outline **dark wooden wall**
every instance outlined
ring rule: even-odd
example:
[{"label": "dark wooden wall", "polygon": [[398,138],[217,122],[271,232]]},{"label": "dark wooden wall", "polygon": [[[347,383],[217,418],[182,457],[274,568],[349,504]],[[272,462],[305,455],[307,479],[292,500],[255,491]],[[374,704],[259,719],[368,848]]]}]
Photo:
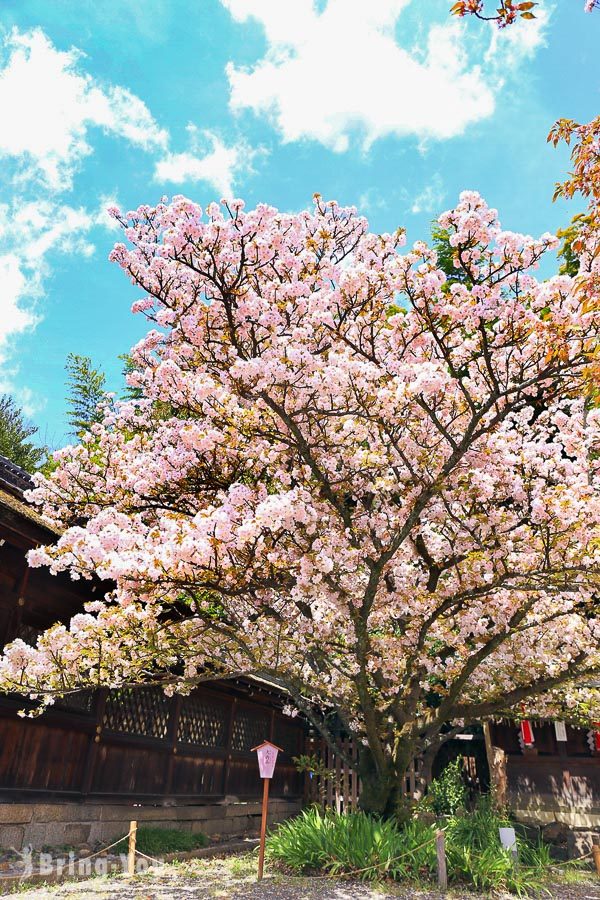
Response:
[{"label": "dark wooden wall", "polygon": [[189,697],[166,698],[161,689],[153,687],[80,695],[80,710],[59,707],[34,720],[19,718],[17,712],[24,702],[16,698],[5,698],[0,704],[0,795],[51,794],[95,798],[171,798],[179,800],[218,799],[230,794],[246,800],[262,795],[256,755],[250,750],[266,738],[282,748],[270,789],[273,797],[299,797],[303,791],[303,780],[291,759],[304,751],[304,728],[302,723],[286,716],[268,704],[267,698],[247,698],[235,685],[199,686]]},{"label": "dark wooden wall", "polygon": [[[159,687],[87,693],[67,698],[38,719],[20,718],[17,712],[27,704],[22,698],[0,696],[0,799],[39,795],[79,798],[142,799],[182,800],[218,799],[228,795],[251,799],[262,795],[256,755],[250,750],[267,738],[282,748],[271,787],[273,797],[296,797],[303,794],[303,777],[296,770],[291,758],[303,752],[305,727],[300,720],[284,716],[280,710],[285,699],[275,689],[241,680],[198,687],[190,696],[168,698]],[[44,628],[57,621],[65,622],[103,587],[86,582],[72,582],[67,575],[51,576],[47,569],[29,569],[25,555],[28,548],[55,540],[56,536],[32,518],[0,490],[0,646],[19,636],[30,644]]]}]

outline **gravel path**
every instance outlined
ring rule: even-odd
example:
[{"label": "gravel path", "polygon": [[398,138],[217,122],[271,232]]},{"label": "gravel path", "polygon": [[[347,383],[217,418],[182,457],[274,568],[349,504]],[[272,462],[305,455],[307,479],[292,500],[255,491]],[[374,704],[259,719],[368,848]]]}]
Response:
[{"label": "gravel path", "polygon": [[[18,900],[132,900],[246,900],[356,900],[383,900],[394,897],[415,900],[482,900],[482,895],[464,891],[451,891],[446,894],[409,887],[383,886],[379,889],[349,882],[314,878],[292,878],[281,875],[268,875],[260,884],[255,881],[256,858],[247,856],[226,859],[198,860],[158,867],[130,880],[122,876],[104,877],[47,887],[40,887],[18,892]],[[556,900],[600,900],[600,881],[594,880],[589,880],[566,883],[552,887],[550,896]]]}]

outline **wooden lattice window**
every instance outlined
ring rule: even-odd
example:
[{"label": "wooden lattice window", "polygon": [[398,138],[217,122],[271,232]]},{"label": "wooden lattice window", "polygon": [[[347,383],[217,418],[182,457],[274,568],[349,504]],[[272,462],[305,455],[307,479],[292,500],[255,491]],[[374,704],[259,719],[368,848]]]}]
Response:
[{"label": "wooden lattice window", "polygon": [[73,712],[88,714],[92,713],[94,702],[94,692],[90,690],[83,690],[68,694],[56,701],[56,707]]},{"label": "wooden lattice window", "polygon": [[177,741],[182,743],[193,744],[204,747],[225,747],[227,742],[227,734],[230,711],[230,705],[216,700],[195,696],[185,697],[182,703],[177,735]]},{"label": "wooden lattice window", "polygon": [[109,731],[164,739],[167,735],[171,701],[160,688],[152,687],[144,687],[135,689],[125,688],[110,691],[107,697],[103,723],[105,729]]},{"label": "wooden lattice window", "polygon": [[232,744],[232,750],[249,751],[269,737],[269,717],[258,708],[238,707],[233,723]]}]

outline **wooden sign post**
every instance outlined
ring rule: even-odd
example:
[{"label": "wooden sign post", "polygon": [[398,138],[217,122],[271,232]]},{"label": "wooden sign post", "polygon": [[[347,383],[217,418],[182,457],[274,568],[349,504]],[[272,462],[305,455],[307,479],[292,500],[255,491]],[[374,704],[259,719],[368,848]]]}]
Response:
[{"label": "wooden sign post", "polygon": [[269,784],[271,778],[272,778],[278,753],[281,749],[269,741],[264,741],[263,743],[252,749],[252,753],[257,751],[260,775],[263,780],[263,793],[261,827],[258,866],[258,880],[262,880],[263,874],[267,820],[268,806]]}]

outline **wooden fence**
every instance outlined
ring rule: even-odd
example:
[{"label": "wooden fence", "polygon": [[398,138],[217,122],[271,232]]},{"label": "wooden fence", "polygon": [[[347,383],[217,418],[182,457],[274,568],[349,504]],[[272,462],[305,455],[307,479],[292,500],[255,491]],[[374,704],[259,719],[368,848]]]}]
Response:
[{"label": "wooden fence", "polygon": [[[305,789],[305,803],[319,804],[323,808],[335,809],[338,813],[357,810],[361,790],[360,779],[355,768],[351,767],[324,742],[308,739],[305,752],[316,757],[326,769],[327,773],[308,776]],[[418,768],[413,761],[406,774],[404,788],[406,795],[415,797]],[[358,750],[356,742],[352,739],[342,739],[339,744],[345,755],[354,761],[358,761]]]},{"label": "wooden fence", "polygon": [[[305,791],[305,802],[335,809],[338,812],[346,812],[357,808],[360,791],[360,782],[357,771],[351,767],[323,741],[317,741],[308,739],[306,746],[306,753],[317,758],[327,771],[320,774],[311,774],[307,776]],[[341,739],[340,743],[342,751],[355,761],[359,757],[355,741],[351,739]]]}]

